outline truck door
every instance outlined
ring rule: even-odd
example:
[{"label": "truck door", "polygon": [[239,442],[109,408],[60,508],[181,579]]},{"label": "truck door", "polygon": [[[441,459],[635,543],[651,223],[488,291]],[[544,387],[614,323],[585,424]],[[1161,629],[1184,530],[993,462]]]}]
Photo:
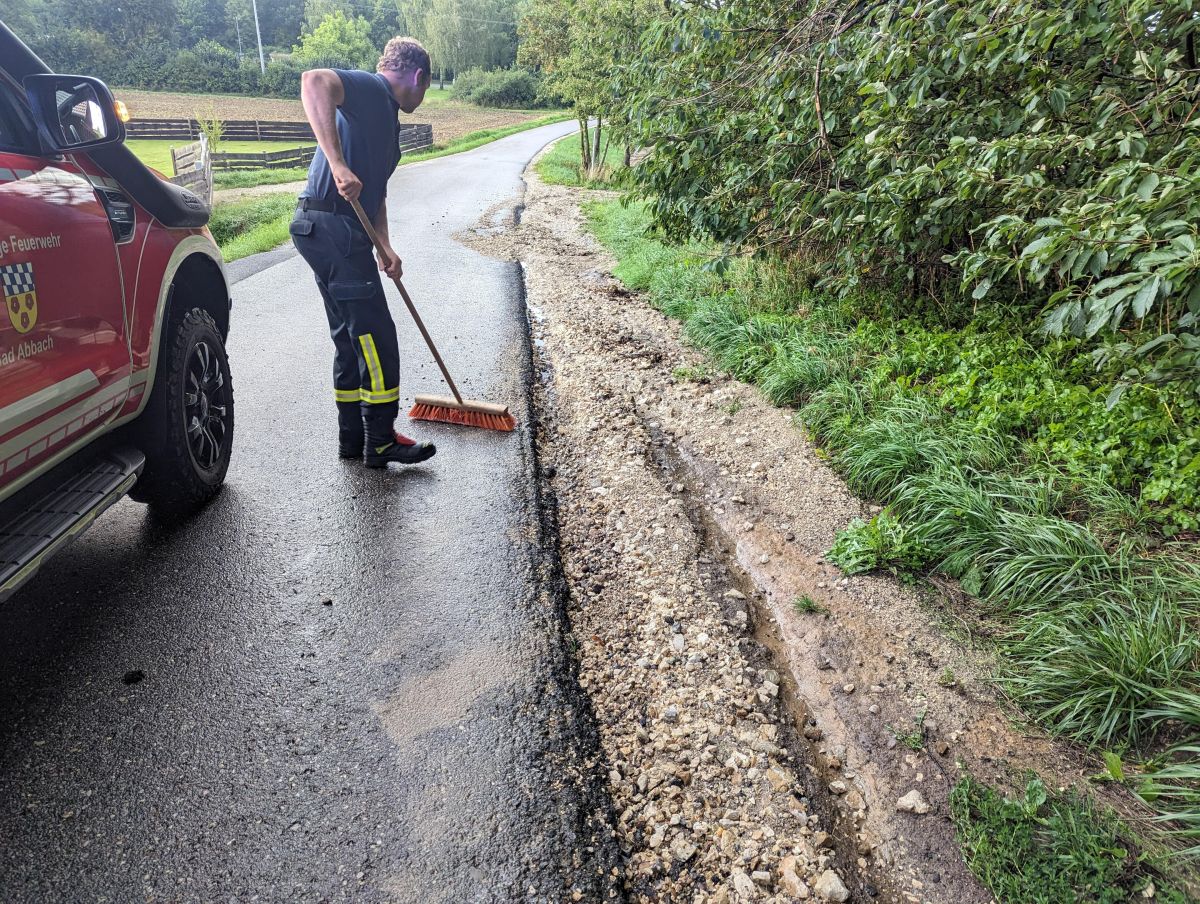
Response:
[{"label": "truck door", "polygon": [[108,216],[88,178],[70,158],[43,158],[21,92],[0,73],[0,288],[4,311],[0,313],[0,496],[21,479],[102,431],[127,396],[131,367],[120,265]]}]

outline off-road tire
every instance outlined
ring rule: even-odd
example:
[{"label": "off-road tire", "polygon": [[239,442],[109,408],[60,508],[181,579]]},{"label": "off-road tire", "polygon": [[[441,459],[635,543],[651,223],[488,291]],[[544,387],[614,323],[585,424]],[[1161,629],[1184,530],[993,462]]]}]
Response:
[{"label": "off-road tire", "polygon": [[[198,307],[171,318],[161,344],[154,384],[148,404],[132,427],[133,438],[146,457],[145,469],[129,494],[132,498],[168,513],[185,514],[204,504],[220,490],[228,468],[233,438],[233,390],[224,342],[212,316]],[[197,394],[197,374],[202,377],[213,369],[219,374],[219,387]],[[215,452],[209,438],[217,440]]]}]

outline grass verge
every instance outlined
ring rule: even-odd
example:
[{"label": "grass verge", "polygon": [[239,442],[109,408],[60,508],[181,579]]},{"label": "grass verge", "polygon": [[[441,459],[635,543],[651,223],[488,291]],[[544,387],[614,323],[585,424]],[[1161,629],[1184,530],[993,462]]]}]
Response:
[{"label": "grass verge", "polygon": [[[582,168],[582,156],[578,134],[559,140],[538,162],[535,168],[539,177],[548,184],[576,186],[590,188],[611,188],[618,175],[622,165],[623,147],[609,141],[603,149],[604,156],[600,176],[594,179],[585,179]],[[594,135],[594,128],[588,132],[590,141]]]},{"label": "grass verge", "polygon": [[280,193],[252,197],[215,205],[209,227],[227,262],[272,249],[287,241],[289,224],[296,204],[295,196],[290,193]]},{"label": "grass verge", "polygon": [[1188,897],[1172,887],[1149,857],[1137,854],[1129,827],[1074,792],[1050,794],[1039,779],[1030,779],[1021,798],[1008,799],[969,777],[961,780],[950,794],[951,812],[957,835],[970,868],[1000,901],[1027,904],[1059,904],[1070,901],[1108,904],[1149,899],[1166,904],[1186,904]]},{"label": "grass verge", "polygon": [[[1141,437],[1141,456],[1109,455],[1123,413],[1143,431],[1157,431],[1157,408],[1131,413],[1109,408],[1084,377],[1083,352],[1064,344],[1035,347],[1017,318],[948,330],[913,316],[912,304],[879,297],[838,298],[819,292],[784,263],[737,260],[721,275],[707,265],[710,248],[669,246],[646,233],[649,219],[641,204],[589,204],[592,229],[620,260],[615,274],[632,288],[646,290],[656,308],[684,322],[687,337],[732,376],[756,384],[773,403],[791,405],[855,492],[888,506],[871,522],[856,522],[839,536],[830,557],[848,572],[884,569],[913,578],[928,570],[949,576],[977,601],[973,615],[1008,663],[998,679],[1013,700],[1048,729],[1085,746],[1128,761],[1127,782],[1161,813],[1191,855],[1200,855],[1200,748],[1178,743],[1200,731],[1200,584],[1195,545],[1169,536],[1193,515],[1186,505],[1170,508],[1122,490],[1121,481],[1152,483],[1156,467],[1169,468],[1192,440],[1187,427]],[[1048,413],[1043,397],[1058,399],[1058,417]]]}]

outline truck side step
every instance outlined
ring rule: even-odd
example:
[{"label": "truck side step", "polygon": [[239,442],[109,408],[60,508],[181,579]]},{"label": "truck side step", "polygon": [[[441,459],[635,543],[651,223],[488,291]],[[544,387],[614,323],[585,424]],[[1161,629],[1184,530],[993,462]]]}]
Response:
[{"label": "truck side step", "polygon": [[5,599],[34,574],[45,560],[60,550],[92,523],[101,513],[127,493],[141,472],[145,462],[144,454],[129,446],[106,451],[79,469],[73,470],[48,486],[38,487],[38,495],[26,505],[10,520],[0,523],[0,602]]}]

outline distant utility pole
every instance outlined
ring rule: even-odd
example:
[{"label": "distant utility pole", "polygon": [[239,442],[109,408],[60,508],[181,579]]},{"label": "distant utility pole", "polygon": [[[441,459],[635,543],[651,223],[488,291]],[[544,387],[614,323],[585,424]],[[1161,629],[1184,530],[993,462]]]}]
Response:
[{"label": "distant utility pole", "polygon": [[256,0],[252,0],[252,6],[254,18],[261,73],[265,74],[265,61],[262,44]]}]

